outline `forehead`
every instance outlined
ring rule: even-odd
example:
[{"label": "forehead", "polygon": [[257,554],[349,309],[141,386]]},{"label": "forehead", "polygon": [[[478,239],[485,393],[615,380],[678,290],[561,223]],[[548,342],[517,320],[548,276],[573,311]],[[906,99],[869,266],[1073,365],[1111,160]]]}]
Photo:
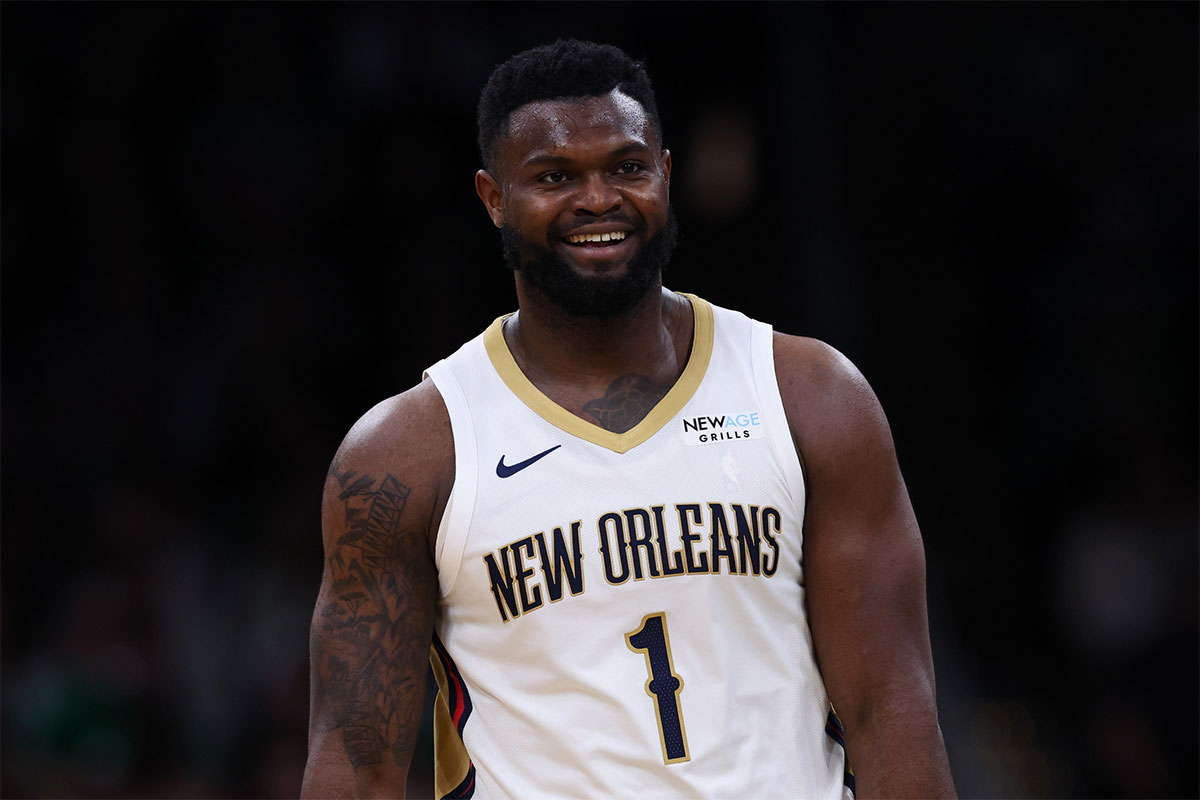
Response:
[{"label": "forehead", "polygon": [[566,98],[531,102],[518,108],[509,115],[507,132],[502,138],[500,152],[503,159],[510,164],[518,164],[532,154],[544,152],[565,152],[576,146],[604,143],[639,144],[651,146],[653,133],[648,115],[638,101],[616,89],[605,95],[585,98]]}]

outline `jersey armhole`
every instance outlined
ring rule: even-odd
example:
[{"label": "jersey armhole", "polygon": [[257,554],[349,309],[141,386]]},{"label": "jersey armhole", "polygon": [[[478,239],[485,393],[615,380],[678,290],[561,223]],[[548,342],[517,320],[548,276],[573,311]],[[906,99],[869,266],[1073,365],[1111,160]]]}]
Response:
[{"label": "jersey armhole", "polygon": [[430,367],[425,373],[434,383],[444,401],[450,420],[454,446],[455,466],[453,483],[438,528],[435,545],[435,561],[438,571],[441,597],[445,597],[451,592],[457,578],[476,499],[478,469],[473,423],[465,396],[460,385],[446,361],[442,360]]},{"label": "jersey armhole", "polygon": [[803,521],[806,497],[803,468],[793,439],[780,392],[775,368],[773,328],[768,324],[755,321],[753,325],[751,350],[755,385],[769,422],[768,430],[770,439],[776,451],[789,492],[794,500],[799,518]]}]

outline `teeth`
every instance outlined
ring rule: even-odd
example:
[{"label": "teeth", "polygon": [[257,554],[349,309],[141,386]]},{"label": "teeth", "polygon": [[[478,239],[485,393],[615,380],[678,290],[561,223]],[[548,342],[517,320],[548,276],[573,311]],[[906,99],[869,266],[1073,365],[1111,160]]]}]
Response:
[{"label": "teeth", "polygon": [[567,241],[573,244],[579,244],[587,242],[598,242],[621,241],[626,237],[626,233],[622,231],[606,233],[579,234],[566,237]]}]

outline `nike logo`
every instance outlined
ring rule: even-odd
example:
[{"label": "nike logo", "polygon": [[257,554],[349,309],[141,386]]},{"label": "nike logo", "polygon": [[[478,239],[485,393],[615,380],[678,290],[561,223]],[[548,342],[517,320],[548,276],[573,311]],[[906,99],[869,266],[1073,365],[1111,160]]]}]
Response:
[{"label": "nike logo", "polygon": [[510,466],[504,464],[504,455],[501,456],[496,468],[496,473],[499,478],[507,478],[528,467],[563,445],[559,444],[552,447],[523,461]]}]

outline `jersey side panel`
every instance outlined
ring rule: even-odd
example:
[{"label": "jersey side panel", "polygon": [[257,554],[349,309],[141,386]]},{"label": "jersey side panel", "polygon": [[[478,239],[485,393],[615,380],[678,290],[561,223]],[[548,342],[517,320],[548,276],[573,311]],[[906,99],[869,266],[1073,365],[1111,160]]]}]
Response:
[{"label": "jersey side panel", "polygon": [[[439,590],[443,596],[451,590],[473,515],[477,478],[475,438],[469,404],[448,363],[443,359],[425,372],[441,394],[450,419],[455,451],[455,477],[439,526],[434,548],[439,577]],[[473,709],[468,687],[436,634],[430,649],[430,664],[437,688],[434,706],[434,776],[436,798],[488,798],[486,791],[480,791],[475,776],[475,769],[461,735]]]},{"label": "jersey side panel", "polygon": [[455,461],[454,481],[439,526],[435,547],[435,560],[438,566],[440,591],[444,597],[452,588],[474,512],[478,473],[476,436],[470,406],[460,384],[447,360],[442,360],[425,371],[443,398],[450,419],[454,445]]},{"label": "jersey side panel", "polygon": [[[774,421],[772,440],[793,495],[798,498],[798,507],[803,518],[807,496],[807,485],[798,451],[788,423],[778,382],[774,356],[774,333],[770,326],[756,322],[753,339],[753,353],[756,383],[768,417]],[[853,797],[853,777],[845,756],[844,737],[841,725],[825,694],[824,683],[817,666],[810,628],[806,624],[802,630],[803,669],[809,673],[811,682],[820,688],[818,703],[804,712],[811,715],[817,712],[817,708],[826,708],[826,724],[819,733],[815,727],[805,727],[808,749],[814,753],[822,753],[829,772],[835,775],[839,770],[843,776],[843,791]],[[801,563],[801,596],[804,592],[803,568]]]}]

